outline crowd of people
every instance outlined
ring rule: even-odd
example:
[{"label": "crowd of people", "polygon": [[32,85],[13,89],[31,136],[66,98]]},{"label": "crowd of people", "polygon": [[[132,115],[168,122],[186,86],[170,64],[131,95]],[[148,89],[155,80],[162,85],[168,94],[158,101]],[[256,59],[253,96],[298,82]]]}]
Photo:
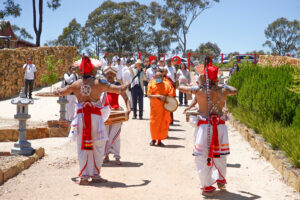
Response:
[{"label": "crowd of people", "polygon": [[[201,185],[202,194],[209,197],[215,189],[213,184],[217,183],[219,189],[225,189],[226,179],[226,156],[230,153],[227,129],[225,123],[227,118],[223,111],[225,105],[226,97],[237,93],[236,89],[227,85],[219,85],[218,68],[212,65],[212,60],[209,56],[205,58],[204,68],[196,79],[196,84],[192,85],[190,73],[185,63],[181,63],[173,59],[157,58],[153,56],[144,59],[124,58],[115,57],[111,60],[106,57],[102,58],[102,65],[98,68],[93,65],[89,57],[83,56],[79,67],[80,79],[76,72],[76,67],[70,66],[68,72],[64,74],[64,87],[56,90],[53,95],[62,96],[67,96],[68,102],[66,119],[71,122],[71,127],[69,137],[77,141],[80,185],[88,185],[90,180],[95,183],[106,181],[100,177],[100,172],[103,162],[110,162],[109,154],[113,154],[117,164],[121,166],[120,143],[120,137],[122,122],[118,122],[110,124],[105,124],[111,112],[120,110],[119,99],[120,94],[125,103],[127,116],[132,110],[133,114],[132,119],[143,119],[144,98],[150,98],[150,133],[151,137],[150,146],[156,145],[161,147],[165,146],[162,141],[168,137],[169,128],[174,122],[173,113],[163,108],[167,98],[176,96],[176,89],[179,89],[179,105],[188,105],[188,101],[193,94],[194,98],[185,112],[198,105],[196,114],[190,118],[191,125],[195,127],[195,143],[193,152]],[[23,67],[27,74],[25,78],[32,78],[28,73],[34,73],[36,69],[30,59],[27,64]],[[24,82],[30,86],[30,80]],[[31,98],[32,88],[28,94]]]}]

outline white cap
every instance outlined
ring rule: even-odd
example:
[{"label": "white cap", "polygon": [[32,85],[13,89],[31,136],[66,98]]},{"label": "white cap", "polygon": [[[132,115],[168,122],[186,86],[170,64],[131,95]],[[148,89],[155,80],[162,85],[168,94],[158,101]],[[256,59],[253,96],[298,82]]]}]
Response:
[{"label": "white cap", "polygon": [[135,64],[139,64],[143,63],[141,59],[138,59]]},{"label": "white cap", "polygon": [[117,74],[117,70],[112,67],[107,66],[105,67],[104,67],[103,71],[106,75],[107,72],[111,72]]}]

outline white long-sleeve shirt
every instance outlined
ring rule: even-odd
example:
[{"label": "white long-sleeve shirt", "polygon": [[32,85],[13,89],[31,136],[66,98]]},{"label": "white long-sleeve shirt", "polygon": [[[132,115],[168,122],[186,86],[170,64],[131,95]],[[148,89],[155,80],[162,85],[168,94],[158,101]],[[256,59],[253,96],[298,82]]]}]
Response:
[{"label": "white long-sleeve shirt", "polygon": [[149,82],[154,79],[155,74],[156,70],[151,67],[147,69],[146,72],[146,77]]},{"label": "white long-sleeve shirt", "polygon": [[122,65],[117,65],[114,67],[117,71],[117,72],[116,76],[117,80],[122,80],[123,82],[122,77],[122,73],[123,69],[122,71],[123,67]]},{"label": "white long-sleeve shirt", "polygon": [[170,77],[173,82],[175,82],[175,80],[176,68],[173,66],[167,66],[167,70],[168,70],[167,76]]},{"label": "white long-sleeve shirt", "polygon": [[67,84],[68,85],[72,84],[74,82],[78,79],[77,75],[76,75],[72,73],[65,73],[64,75],[64,79]]}]

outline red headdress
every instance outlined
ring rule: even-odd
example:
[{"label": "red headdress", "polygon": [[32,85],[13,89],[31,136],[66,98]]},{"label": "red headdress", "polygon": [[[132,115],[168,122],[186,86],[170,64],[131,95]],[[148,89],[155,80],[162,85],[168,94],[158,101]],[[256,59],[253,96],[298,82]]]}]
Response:
[{"label": "red headdress", "polygon": [[203,72],[205,76],[206,74],[206,70],[205,67],[208,69],[207,70],[209,80],[216,81],[214,82],[218,81],[218,74],[219,70],[218,67],[217,67],[213,65],[212,64],[212,58],[210,57],[206,60],[209,62],[207,64],[204,68]]},{"label": "red headdress", "polygon": [[152,60],[157,60],[157,57],[155,56],[150,56],[149,58],[149,62],[151,65]]},{"label": "red headdress", "polygon": [[82,75],[83,74],[90,74],[94,67],[94,66],[91,61],[89,57],[85,56],[82,59],[81,63],[79,67],[79,69]]}]

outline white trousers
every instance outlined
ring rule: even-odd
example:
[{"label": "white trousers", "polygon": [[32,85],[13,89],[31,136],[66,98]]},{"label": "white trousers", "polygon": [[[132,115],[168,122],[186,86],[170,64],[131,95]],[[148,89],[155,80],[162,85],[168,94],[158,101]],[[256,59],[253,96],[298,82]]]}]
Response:
[{"label": "white trousers", "polygon": [[92,130],[93,146],[93,150],[82,150],[81,148],[82,134],[82,130],[83,124],[81,118],[78,121],[78,129],[77,142],[77,146],[79,165],[79,176],[85,178],[98,176],[103,163],[104,155],[106,140],[95,140],[98,131],[99,121],[99,116],[97,115],[92,114],[91,116]]},{"label": "white trousers", "polygon": [[195,156],[195,160],[199,177],[201,186],[201,189],[211,186],[218,181],[222,181],[225,180],[226,176],[226,167],[227,161],[226,156],[222,156],[219,158],[214,158],[211,162],[211,166],[207,166],[207,156]]},{"label": "white trousers", "polygon": [[133,107],[132,98],[131,93],[128,88],[126,91],[126,94],[129,99],[131,106],[132,109]]},{"label": "white trousers", "polygon": [[67,102],[66,107],[66,120],[71,121],[73,120],[75,112],[75,106],[77,99],[75,95],[67,95],[68,104]]},{"label": "white trousers", "polygon": [[122,123],[115,123],[117,124],[107,125],[106,127],[106,131],[108,135],[108,139],[109,138],[106,144],[105,151],[105,155],[107,155],[110,153],[114,154],[115,159],[116,158],[120,158],[120,136]]},{"label": "white trousers", "polygon": [[213,158],[210,166],[207,166],[207,160],[209,152],[209,147],[210,147],[208,135],[212,136],[212,132],[213,126],[206,124],[202,124],[198,127],[197,124],[199,120],[207,120],[199,116],[193,116],[189,119],[192,126],[196,127],[194,134],[195,138],[195,143],[193,151],[193,155],[194,155],[201,186],[201,189],[206,190],[206,188],[212,185],[217,182],[226,183],[226,173],[227,161],[226,157],[230,152],[227,128],[225,124],[218,125],[218,137],[219,141],[220,149],[219,153],[221,154],[220,158]]}]

